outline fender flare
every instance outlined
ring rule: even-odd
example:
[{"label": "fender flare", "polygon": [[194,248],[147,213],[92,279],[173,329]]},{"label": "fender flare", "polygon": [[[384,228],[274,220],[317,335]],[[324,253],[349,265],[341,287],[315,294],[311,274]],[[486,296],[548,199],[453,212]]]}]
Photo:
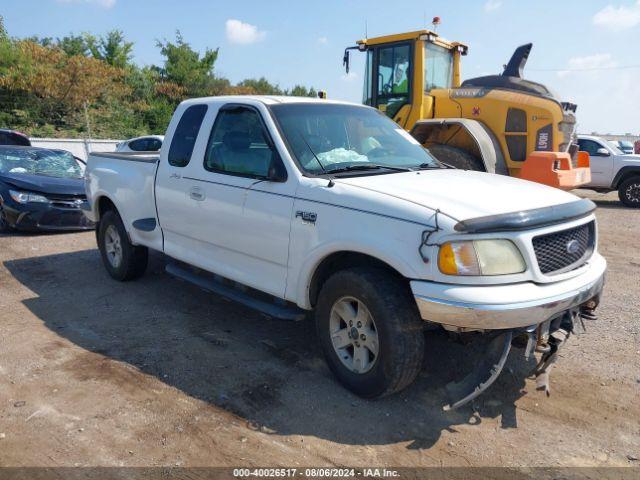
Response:
[{"label": "fender flare", "polygon": [[447,126],[452,125],[462,127],[475,142],[481,154],[481,158],[487,172],[508,175],[508,170],[504,156],[499,143],[495,135],[484,124],[477,120],[460,118],[445,118],[443,119],[428,119],[417,121],[410,133],[420,144],[424,144],[430,129],[434,126]]},{"label": "fender flare", "polygon": [[334,254],[342,252],[348,252],[366,255],[377,259],[397,271],[398,273],[406,278],[415,278],[417,273],[411,265],[402,259],[377,251],[373,248],[365,248],[355,242],[331,242],[319,246],[309,253],[300,267],[298,271],[297,280],[293,287],[291,293],[295,298],[288,298],[303,309],[311,309],[310,290],[312,280],[317,269],[325,259]]},{"label": "fender flare", "polygon": [[630,165],[622,167],[616,174],[612,182],[611,189],[617,190],[620,184],[626,176],[637,174],[636,175],[640,176],[640,164],[636,165]]}]

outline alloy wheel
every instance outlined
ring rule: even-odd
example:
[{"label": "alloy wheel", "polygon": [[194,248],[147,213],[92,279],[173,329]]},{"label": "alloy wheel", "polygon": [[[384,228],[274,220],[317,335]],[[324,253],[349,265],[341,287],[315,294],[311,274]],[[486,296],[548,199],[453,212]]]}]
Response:
[{"label": "alloy wheel", "polygon": [[331,309],[329,326],[332,345],[336,354],[345,367],[358,374],[364,374],[371,370],[377,361],[379,354],[379,347],[378,332],[373,317],[363,302],[353,297],[342,297],[335,302]]},{"label": "alloy wheel", "polygon": [[117,268],[121,265],[123,255],[122,250],[121,239],[117,229],[114,225],[109,225],[105,232],[105,240],[104,238],[105,249],[108,260],[112,267]]}]

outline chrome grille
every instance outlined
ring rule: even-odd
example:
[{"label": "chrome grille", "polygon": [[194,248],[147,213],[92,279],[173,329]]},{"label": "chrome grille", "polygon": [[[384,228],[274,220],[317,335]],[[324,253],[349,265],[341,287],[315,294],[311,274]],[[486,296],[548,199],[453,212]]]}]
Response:
[{"label": "chrome grille", "polygon": [[595,241],[595,222],[591,222],[574,228],[536,237],[533,238],[533,245],[537,261],[541,272],[548,275],[559,274],[577,268],[586,262],[593,252]]},{"label": "chrome grille", "polygon": [[79,209],[84,201],[86,200],[86,195],[47,195],[48,200],[50,201],[52,206],[60,208],[64,208]]}]

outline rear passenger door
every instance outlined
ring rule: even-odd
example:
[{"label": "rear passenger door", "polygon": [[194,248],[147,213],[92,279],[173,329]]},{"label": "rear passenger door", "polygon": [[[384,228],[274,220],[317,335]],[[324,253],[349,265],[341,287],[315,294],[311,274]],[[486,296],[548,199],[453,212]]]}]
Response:
[{"label": "rear passenger door", "polygon": [[172,142],[160,151],[160,163],[156,174],[155,185],[156,204],[159,222],[163,232],[165,253],[181,260],[185,260],[183,252],[186,243],[193,237],[194,219],[192,218],[193,206],[189,196],[189,192],[192,182],[184,178],[193,161],[192,156],[199,150],[204,151],[207,133],[200,130],[208,110],[207,104],[181,106],[183,112],[177,111],[168,129],[169,137]]}]

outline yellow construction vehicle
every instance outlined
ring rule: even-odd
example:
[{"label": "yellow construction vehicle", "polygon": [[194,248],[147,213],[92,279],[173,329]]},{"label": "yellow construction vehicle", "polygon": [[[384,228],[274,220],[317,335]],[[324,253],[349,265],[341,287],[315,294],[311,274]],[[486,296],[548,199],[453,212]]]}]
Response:
[{"label": "yellow construction vehicle", "polygon": [[456,167],[510,175],[565,189],[571,189],[590,182],[589,157],[574,144],[576,104],[561,101],[546,86],[522,78],[522,71],[533,45],[529,44],[517,48],[502,74],[479,77],[461,82],[461,57],[467,54],[468,48],[465,44],[447,41],[432,30],[421,30],[411,32],[366,39],[345,50],[343,63],[348,72],[351,51],[355,50],[366,53],[363,102],[379,109],[408,131],[440,160]]}]

